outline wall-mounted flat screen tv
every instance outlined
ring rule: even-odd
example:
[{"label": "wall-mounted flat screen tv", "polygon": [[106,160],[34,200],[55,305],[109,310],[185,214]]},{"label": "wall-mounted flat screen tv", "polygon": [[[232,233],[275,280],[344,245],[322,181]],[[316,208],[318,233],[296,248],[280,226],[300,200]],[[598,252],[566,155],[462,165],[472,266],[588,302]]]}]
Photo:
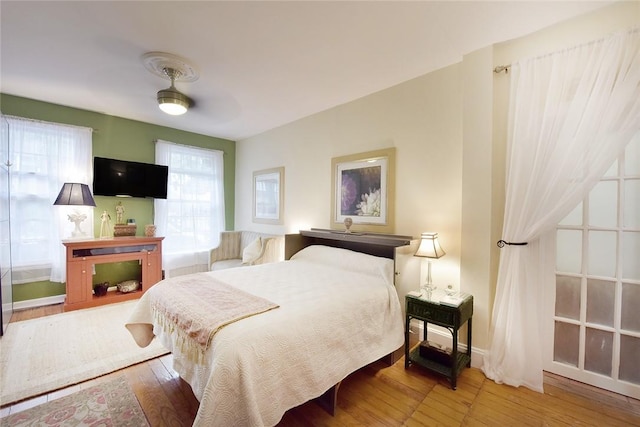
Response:
[{"label": "wall-mounted flat screen tv", "polygon": [[94,170],[93,187],[94,195],[107,196],[124,196],[146,198],[145,197],[166,199],[167,195],[168,166],[120,160],[98,157],[94,157]]}]

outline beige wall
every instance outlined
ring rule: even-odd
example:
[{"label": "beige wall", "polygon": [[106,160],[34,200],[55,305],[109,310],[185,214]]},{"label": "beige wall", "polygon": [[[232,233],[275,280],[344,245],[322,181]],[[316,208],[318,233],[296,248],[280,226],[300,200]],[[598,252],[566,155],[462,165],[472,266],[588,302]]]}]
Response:
[{"label": "beige wall", "polygon": [[[236,229],[257,229],[269,232],[295,232],[312,227],[329,228],[331,187],[331,158],[351,154],[389,147],[396,147],[396,204],[395,233],[417,236],[424,231],[437,231],[446,254],[433,268],[434,280],[459,286],[462,162],[462,139],[460,65],[455,65],[388,89],[237,143],[237,176]],[[285,202],[283,226],[266,226],[251,222],[252,174],[257,169],[285,166]]]},{"label": "beige wall", "polygon": [[[433,266],[434,283],[444,285],[450,283],[474,295],[474,346],[481,351],[487,347],[491,308],[494,295],[499,252],[494,243],[500,238],[504,200],[505,142],[509,75],[492,73],[494,66],[553,51],[597,38],[617,29],[624,29],[640,22],[640,1],[617,4],[520,39],[472,52],[457,64],[239,142],[236,150],[236,228],[276,233],[294,232],[312,227],[328,228],[330,215],[331,157],[396,146],[396,210],[395,233],[417,236],[424,231],[437,231],[447,254]],[[254,170],[285,166],[285,196],[284,225],[276,226],[251,223],[252,175]],[[403,263],[406,267],[399,289],[400,296],[419,284],[420,260],[411,256]]]},{"label": "beige wall", "polygon": [[491,231],[490,225],[494,216],[493,207],[491,202],[492,188],[492,177],[494,165],[499,169],[499,164],[494,164],[492,147],[492,110],[493,106],[492,85],[493,81],[492,48],[488,47],[463,57],[464,94],[463,127],[464,131],[463,144],[462,231],[461,281],[463,290],[474,295],[474,345],[484,349],[487,339],[491,302],[493,295],[490,281]]}]

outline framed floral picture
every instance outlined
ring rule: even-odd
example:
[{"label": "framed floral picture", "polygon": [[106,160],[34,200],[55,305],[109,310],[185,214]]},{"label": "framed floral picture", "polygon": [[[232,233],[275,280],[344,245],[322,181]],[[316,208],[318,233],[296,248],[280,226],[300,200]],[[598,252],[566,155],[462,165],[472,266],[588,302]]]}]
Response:
[{"label": "framed floral picture", "polygon": [[283,195],[284,191],[284,167],[275,168],[257,171],[253,173],[253,222],[260,223],[283,224],[283,219],[284,199]]},{"label": "framed floral picture", "polygon": [[345,220],[349,217],[352,223],[351,231],[372,231],[384,233],[393,233],[394,223],[394,184],[395,162],[395,148],[380,150],[333,158],[332,167],[331,229],[345,229]]}]

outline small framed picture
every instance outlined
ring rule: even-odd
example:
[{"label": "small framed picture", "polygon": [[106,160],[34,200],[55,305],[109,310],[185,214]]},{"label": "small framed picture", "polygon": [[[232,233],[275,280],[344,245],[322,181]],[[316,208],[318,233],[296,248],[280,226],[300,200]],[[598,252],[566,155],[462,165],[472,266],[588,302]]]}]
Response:
[{"label": "small framed picture", "polygon": [[283,224],[284,194],[284,167],[273,168],[257,171],[253,173],[253,222],[260,223]]}]

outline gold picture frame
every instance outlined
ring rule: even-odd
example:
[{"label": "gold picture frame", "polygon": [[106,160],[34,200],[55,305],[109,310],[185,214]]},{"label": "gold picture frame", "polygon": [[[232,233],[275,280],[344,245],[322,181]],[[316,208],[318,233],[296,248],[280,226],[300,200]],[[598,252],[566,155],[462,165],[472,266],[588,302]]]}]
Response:
[{"label": "gold picture frame", "polygon": [[331,169],[332,183],[330,228],[345,230],[344,220],[350,217],[352,224],[349,231],[358,232],[373,232],[389,234],[394,233],[395,195],[395,147],[332,158]]},{"label": "gold picture frame", "polygon": [[284,167],[278,167],[253,172],[253,193],[252,214],[253,222],[257,223],[276,224],[283,224],[284,204]]}]

